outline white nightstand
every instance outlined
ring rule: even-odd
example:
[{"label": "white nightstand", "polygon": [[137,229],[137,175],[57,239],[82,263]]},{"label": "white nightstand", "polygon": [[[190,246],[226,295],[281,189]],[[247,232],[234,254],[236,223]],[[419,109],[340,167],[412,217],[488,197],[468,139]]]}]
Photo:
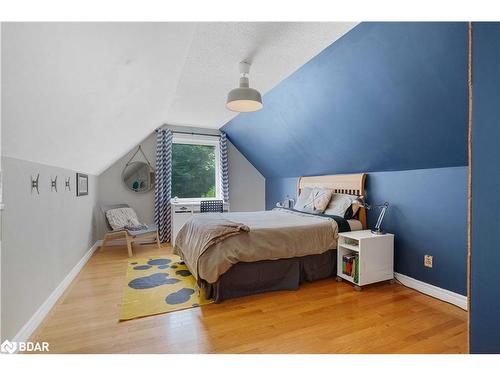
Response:
[{"label": "white nightstand", "polygon": [[[394,234],[388,234],[378,235],[372,234],[370,230],[364,230],[341,233],[339,235],[337,250],[337,282],[343,279],[355,284],[354,288],[360,292],[362,286],[373,283],[389,280],[393,281],[394,275],[393,271],[394,251]],[[357,281],[355,275],[354,268],[351,276],[347,274],[343,271],[343,256],[354,256],[354,262],[358,261],[357,268]]]}]

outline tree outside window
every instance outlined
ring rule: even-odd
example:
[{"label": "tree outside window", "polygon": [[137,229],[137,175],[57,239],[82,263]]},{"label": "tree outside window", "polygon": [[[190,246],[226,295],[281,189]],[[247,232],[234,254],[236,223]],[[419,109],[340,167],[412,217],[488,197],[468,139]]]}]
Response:
[{"label": "tree outside window", "polygon": [[194,144],[172,143],[172,197],[185,198],[212,198],[216,197],[216,157],[215,146]]}]

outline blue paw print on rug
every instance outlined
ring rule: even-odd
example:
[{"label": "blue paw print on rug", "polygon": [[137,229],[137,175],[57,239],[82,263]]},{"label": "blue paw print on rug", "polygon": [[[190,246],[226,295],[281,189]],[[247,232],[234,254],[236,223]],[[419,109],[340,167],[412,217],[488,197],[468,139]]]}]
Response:
[{"label": "blue paw print on rug", "polygon": [[133,267],[134,270],[146,270],[152,267],[149,265],[140,265],[138,266]]},{"label": "blue paw print on rug", "polygon": [[195,293],[194,289],[188,288],[183,288],[178,291],[170,294],[165,299],[166,303],[171,305],[184,303],[185,302],[189,300],[191,295]]},{"label": "blue paw print on rug", "polygon": [[151,275],[143,277],[137,278],[129,282],[128,287],[135,289],[145,289],[152,288],[163,285],[168,284],[174,284],[180,282],[180,280],[175,278],[168,278],[169,275],[166,273],[156,273]]},{"label": "blue paw print on rug", "polygon": [[191,272],[188,270],[179,270],[175,272],[177,275],[184,276],[186,277],[191,275]]},{"label": "blue paw print on rug", "polygon": [[[147,263],[146,265],[138,265],[132,268],[135,270],[145,270],[149,269],[153,266],[158,266],[159,269],[165,269],[169,268],[168,264],[172,261],[171,260],[162,258],[163,259],[150,259]],[[134,265],[138,263],[136,262],[132,263],[130,265]]]},{"label": "blue paw print on rug", "polygon": [[147,263],[147,264],[152,266],[157,265],[166,265],[170,263],[172,261],[169,259],[150,259]]}]

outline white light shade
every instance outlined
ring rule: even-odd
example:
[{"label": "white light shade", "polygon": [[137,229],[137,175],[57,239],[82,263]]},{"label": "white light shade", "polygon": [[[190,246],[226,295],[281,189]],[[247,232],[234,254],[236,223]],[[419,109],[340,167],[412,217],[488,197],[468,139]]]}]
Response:
[{"label": "white light shade", "polygon": [[256,90],[251,88],[245,87],[241,87],[232,90],[229,92],[226,106],[229,110],[237,112],[252,112],[257,111],[263,108],[262,100],[260,93]]},{"label": "white light shade", "polygon": [[263,108],[262,99],[261,94],[256,90],[249,87],[249,81],[248,76],[250,68],[250,64],[243,62],[239,65],[240,71],[240,86],[230,91],[228,95],[226,106],[229,110],[237,112],[252,112],[257,111]]}]

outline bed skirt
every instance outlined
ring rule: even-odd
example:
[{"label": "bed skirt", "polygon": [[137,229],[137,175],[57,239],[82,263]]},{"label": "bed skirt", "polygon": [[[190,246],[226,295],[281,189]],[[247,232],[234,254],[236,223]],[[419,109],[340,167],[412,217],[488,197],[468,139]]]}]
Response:
[{"label": "bed skirt", "polygon": [[297,290],[304,281],[314,281],[334,276],[336,273],[337,254],[336,250],[330,250],[322,254],[291,258],[287,259],[269,260],[254,262],[241,262],[234,265],[213,284],[204,285],[205,292],[207,297],[214,299],[215,303],[219,303],[227,299],[274,291],[293,290]]}]

